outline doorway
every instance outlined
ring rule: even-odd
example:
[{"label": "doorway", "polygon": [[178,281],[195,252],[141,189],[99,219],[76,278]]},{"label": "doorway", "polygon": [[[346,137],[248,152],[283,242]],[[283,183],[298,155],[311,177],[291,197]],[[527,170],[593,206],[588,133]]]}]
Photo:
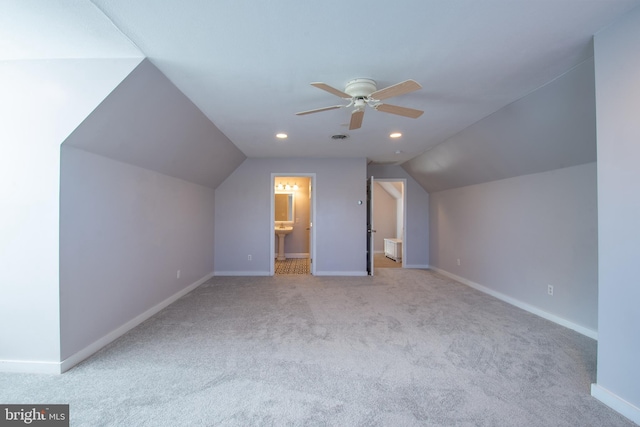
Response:
[{"label": "doorway", "polygon": [[378,179],[371,177],[367,184],[368,204],[367,250],[368,254],[367,267],[368,274],[373,275],[377,269],[386,268],[405,268],[406,248],[404,244],[406,240],[406,179]]},{"label": "doorway", "polygon": [[271,219],[269,224],[271,248],[271,264],[270,275],[292,274],[301,275],[315,274],[314,256],[315,250],[315,231],[313,226],[315,214],[315,174],[309,173],[271,173]]}]

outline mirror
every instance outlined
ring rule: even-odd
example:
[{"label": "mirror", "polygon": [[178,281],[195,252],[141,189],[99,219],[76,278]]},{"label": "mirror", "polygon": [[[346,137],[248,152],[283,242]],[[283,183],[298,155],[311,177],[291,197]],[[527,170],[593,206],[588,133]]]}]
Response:
[{"label": "mirror", "polygon": [[294,193],[275,193],[275,201],[274,205],[275,209],[275,213],[274,217],[276,222],[293,222],[294,214]]}]

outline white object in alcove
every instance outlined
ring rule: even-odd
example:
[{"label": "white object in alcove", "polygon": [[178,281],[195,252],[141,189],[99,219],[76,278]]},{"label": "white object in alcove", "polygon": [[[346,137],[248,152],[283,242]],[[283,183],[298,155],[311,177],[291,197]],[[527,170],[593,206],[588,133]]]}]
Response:
[{"label": "white object in alcove", "polygon": [[384,246],[385,256],[392,259],[398,263],[402,258],[402,240],[395,238],[384,238]]}]

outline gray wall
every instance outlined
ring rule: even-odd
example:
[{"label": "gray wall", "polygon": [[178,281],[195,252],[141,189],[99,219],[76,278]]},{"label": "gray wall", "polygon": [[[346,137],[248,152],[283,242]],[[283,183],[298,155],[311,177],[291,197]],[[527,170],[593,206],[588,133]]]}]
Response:
[{"label": "gray wall", "polygon": [[582,164],[596,161],[596,139],[593,59],[591,58],[560,77],[470,126],[439,145],[402,165],[428,192],[438,191]]},{"label": "gray wall", "polygon": [[396,189],[402,196],[402,198],[396,201],[396,220],[397,218],[396,227],[396,238],[403,238],[404,228],[404,203],[405,191],[403,182],[396,182],[392,184]]},{"label": "gray wall", "polygon": [[384,252],[384,238],[396,238],[397,224],[397,200],[392,196],[376,182],[373,187],[374,197],[374,204],[373,208],[374,218],[374,227],[376,231],[374,238],[374,252]]},{"label": "gray wall", "polygon": [[[353,275],[366,274],[366,204],[358,205],[358,200],[366,201],[366,159],[266,159],[248,158],[216,189],[215,232],[215,273],[221,275],[238,274],[268,275],[273,261],[270,257],[272,236],[274,232],[270,214],[272,189],[271,174],[285,175],[299,173],[315,173],[316,215],[314,224],[316,241],[315,261],[317,274],[346,274]],[[252,255],[252,260],[248,261],[248,255]]]},{"label": "gray wall", "polygon": [[619,21],[595,36],[595,57],[597,90],[598,134],[599,291],[599,330],[597,384],[594,395],[633,419],[636,423],[640,423],[640,321],[640,290],[638,270],[640,231],[640,192],[637,187],[640,182],[640,80],[640,9],[636,9]]},{"label": "gray wall", "polygon": [[[431,265],[594,332],[597,330],[597,227],[596,163],[583,165],[454,189],[430,194],[430,247]],[[547,284],[554,285],[554,296],[547,295]]]},{"label": "gray wall", "polygon": [[224,180],[245,157],[194,104],[148,61],[144,59],[64,141],[61,160],[60,259],[61,354],[66,366],[126,330],[129,324],[152,308],[175,296],[213,271],[214,227],[214,188]]},{"label": "gray wall", "polygon": [[60,369],[59,256],[59,210],[60,144],[139,62],[139,59],[108,60],[82,60],[0,61],[0,139],[3,149],[0,160],[0,268],[3,272],[0,281],[0,370],[11,370],[56,373]]},{"label": "gray wall", "polygon": [[[64,359],[83,349],[213,271],[214,212],[214,191],[215,190],[63,145],[61,153],[60,286],[61,303],[61,354]],[[181,270],[179,280],[176,271]]]},{"label": "gray wall", "polygon": [[403,257],[406,268],[428,268],[429,264],[429,195],[419,183],[415,180],[400,166],[382,165],[372,165],[367,166],[367,176],[374,176],[375,179],[381,178],[386,179],[406,179],[407,183],[404,194],[407,208],[405,230],[406,228],[406,238],[403,244]]}]

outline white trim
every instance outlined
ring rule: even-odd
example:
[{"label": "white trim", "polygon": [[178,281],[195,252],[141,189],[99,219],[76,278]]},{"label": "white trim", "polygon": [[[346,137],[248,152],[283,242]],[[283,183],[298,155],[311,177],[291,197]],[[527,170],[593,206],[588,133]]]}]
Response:
[{"label": "white trim", "polygon": [[598,335],[596,331],[574,323],[568,320],[547,312],[529,304],[486,287],[444,270],[435,267],[431,267],[432,270],[489,295],[536,315],[546,319],[555,323],[573,330],[592,339],[597,340]]},{"label": "white trim", "polygon": [[403,268],[412,269],[428,269],[432,268],[427,264],[421,265],[410,265],[408,264],[403,267]]},{"label": "white trim", "polygon": [[271,275],[269,271],[215,271],[213,275],[216,276],[269,276]]},{"label": "white trim", "polygon": [[196,288],[211,278],[214,274],[210,273],[151,308],[79,351],[60,362],[23,361],[15,360],[0,360],[0,372],[17,372],[47,374],[60,374],[65,372],[92,355],[102,348],[115,340],[171,304]]},{"label": "white trim", "polygon": [[197,288],[211,278],[214,274],[210,273],[197,281],[177,292],[168,298],[151,308],[127,322],[123,325],[79,351],[64,360],[60,364],[60,372],[62,373],[67,371],[82,361],[86,359],[108,344],[112,342],[165,308],[185,295]]},{"label": "white trim", "polygon": [[317,271],[315,275],[318,276],[368,276],[367,271]]},{"label": "white trim", "polygon": [[61,363],[57,362],[32,361],[12,360],[0,360],[0,372],[17,373],[53,374],[61,374]]},{"label": "white trim", "polygon": [[308,253],[285,253],[285,257],[287,258],[304,259],[308,259],[310,254]]},{"label": "white trim", "polygon": [[607,389],[595,383],[591,384],[591,395],[595,398],[622,415],[626,417],[636,424],[640,424],[640,408],[621,398]]}]

